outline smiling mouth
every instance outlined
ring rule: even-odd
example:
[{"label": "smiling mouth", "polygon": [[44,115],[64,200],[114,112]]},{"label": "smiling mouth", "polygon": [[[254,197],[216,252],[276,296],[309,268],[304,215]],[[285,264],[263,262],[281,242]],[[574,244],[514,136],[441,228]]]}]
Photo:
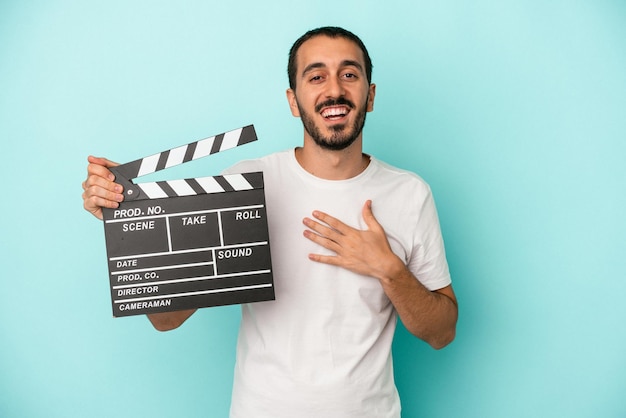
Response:
[{"label": "smiling mouth", "polygon": [[344,106],[334,106],[332,107],[328,107],[324,109],[320,112],[321,116],[330,121],[339,120],[346,116],[350,111],[348,107]]}]

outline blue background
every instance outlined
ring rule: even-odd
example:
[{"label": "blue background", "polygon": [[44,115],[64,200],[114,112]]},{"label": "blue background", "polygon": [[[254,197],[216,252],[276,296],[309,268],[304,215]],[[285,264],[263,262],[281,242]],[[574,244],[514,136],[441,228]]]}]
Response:
[{"label": "blue background", "polygon": [[82,210],[81,189],[88,153],[125,162],[254,122],[261,139],[255,143],[165,172],[159,179],[212,175],[236,161],[299,145],[302,137],[300,121],[290,115],[285,97],[287,52],[293,41],[306,30],[323,25],[341,25],[360,35],[372,54],[377,94],[375,111],[367,116],[365,150],[390,163],[417,172],[431,184],[437,202],[460,309],[457,340],[443,351],[434,351],[399,326],[394,346],[397,383],[403,400],[404,417],[626,417],[625,239],[626,169],[626,3],[617,0],[561,1],[428,1],[344,2],[242,1],[0,1],[0,130],[2,163],[0,333],[0,417],[227,417],[239,311],[237,307],[203,309],[176,332],[156,333],[144,317],[112,319],[102,224]]}]

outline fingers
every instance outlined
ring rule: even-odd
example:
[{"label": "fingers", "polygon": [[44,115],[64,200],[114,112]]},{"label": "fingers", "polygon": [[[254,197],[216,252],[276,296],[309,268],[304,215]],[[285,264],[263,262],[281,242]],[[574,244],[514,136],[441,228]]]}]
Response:
[{"label": "fingers", "polygon": [[339,248],[337,241],[340,234],[332,229],[317,222],[309,218],[305,218],[302,223],[309,228],[303,231],[304,236],[310,240],[326,248],[336,252]]},{"label": "fingers", "polygon": [[[335,218],[321,211],[313,211],[313,217],[316,219],[306,218],[303,219],[303,224],[309,228],[303,232],[304,236],[310,240],[329,250],[333,251],[337,255],[345,254],[346,250],[350,251],[354,249],[356,237],[359,233],[358,231]],[[334,256],[322,256],[317,254],[313,254],[309,256],[312,260],[330,264],[338,264],[338,257]]]},{"label": "fingers", "polygon": [[366,224],[367,228],[362,230],[354,228],[344,223],[338,219],[326,213],[317,210],[312,213],[314,219],[308,217],[303,219],[303,224],[308,228],[304,232],[305,237],[327,249],[333,251],[338,255],[359,252],[362,247],[371,240],[386,239],[385,231],[375,218],[372,211],[372,203],[370,199],[364,203],[362,210],[362,216]]},{"label": "fingers", "polygon": [[123,199],[123,190],[122,186],[114,182],[114,174],[108,169],[119,164],[108,160],[104,158],[89,156],[88,158],[89,164],[87,168],[88,175],[86,180],[82,183],[83,193],[82,195],[84,208],[98,218],[102,220],[102,208],[117,208]]},{"label": "fingers", "polygon": [[377,221],[372,211],[372,202],[368,199],[362,209],[362,216],[368,228],[362,229],[354,228],[321,211],[313,211],[313,218],[304,218],[303,223],[309,228],[304,231],[304,236],[311,241],[332,252],[334,254],[309,254],[309,259],[317,262],[334,265],[350,270],[358,274],[379,278],[386,277],[389,263],[384,260],[389,260],[393,257],[397,259],[390,246],[384,229]]},{"label": "fingers", "polygon": [[[335,232],[344,235],[349,227],[345,224],[339,220],[323,212],[315,210],[317,211],[313,211],[312,215],[318,220],[331,227],[325,229],[330,229]],[[316,224],[320,225],[319,223]]]},{"label": "fingers", "polygon": [[[335,234],[346,235],[352,228],[339,220],[323,212],[317,210],[313,212],[313,217],[325,224],[329,226],[327,227],[306,217],[303,222],[306,226],[324,236],[331,237]],[[369,229],[380,229],[381,227],[372,212],[372,200],[367,200],[364,205],[362,211],[362,215],[365,222]]]},{"label": "fingers", "polygon": [[[318,234],[323,236],[332,238],[333,236],[340,235],[339,231],[314,220],[309,218],[303,218],[303,224]],[[328,222],[325,223],[328,224]],[[315,212],[314,215],[315,217]]]},{"label": "fingers", "polygon": [[313,261],[326,264],[338,266],[341,266],[341,263],[339,257],[335,256],[326,256],[318,254],[309,254],[308,257],[311,261]]},{"label": "fingers", "polygon": [[114,174],[108,169],[117,165],[117,164],[103,158],[98,158],[89,156],[88,159],[89,163],[87,167],[88,179],[92,176],[97,176],[112,182],[115,178]]},{"label": "fingers", "polygon": [[95,195],[87,195],[87,192],[84,192],[82,196],[84,201],[83,208],[89,212],[99,219],[103,219],[102,208],[107,208],[114,209],[120,206],[118,202]]},{"label": "fingers", "polygon": [[108,168],[118,166],[119,164],[102,157],[88,156],[88,161],[91,163],[103,166]]}]

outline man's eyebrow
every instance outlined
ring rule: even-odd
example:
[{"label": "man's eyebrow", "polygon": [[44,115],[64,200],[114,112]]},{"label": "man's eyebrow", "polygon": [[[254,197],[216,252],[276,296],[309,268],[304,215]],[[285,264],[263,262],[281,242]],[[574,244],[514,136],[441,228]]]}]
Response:
[{"label": "man's eyebrow", "polygon": [[321,68],[325,68],[327,66],[323,63],[321,62],[318,62],[310,64],[307,67],[306,66],[302,72],[302,75],[304,75],[309,72],[313,70]]},{"label": "man's eyebrow", "polygon": [[[302,70],[302,76],[313,70],[322,68],[326,68],[326,64],[322,62],[317,62],[310,64]],[[356,68],[361,72],[363,72],[363,67],[358,61],[352,60],[345,60],[341,62],[341,67],[345,67],[352,66]]]},{"label": "man's eyebrow", "polygon": [[350,60],[343,60],[341,64],[342,67],[351,66],[355,67],[361,72],[363,72],[363,66],[358,61]]}]

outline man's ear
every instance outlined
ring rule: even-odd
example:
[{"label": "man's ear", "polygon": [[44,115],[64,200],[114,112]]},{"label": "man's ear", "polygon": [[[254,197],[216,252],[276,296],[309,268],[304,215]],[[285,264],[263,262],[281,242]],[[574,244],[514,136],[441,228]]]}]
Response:
[{"label": "man's ear", "polygon": [[300,117],[300,114],[295,93],[296,92],[292,89],[290,88],[286,90],[286,94],[287,98],[290,108],[291,112],[294,117]]},{"label": "man's ear", "polygon": [[367,112],[372,112],[374,109],[374,102],[376,90],[376,85],[372,83],[369,87],[369,93],[367,105]]}]

